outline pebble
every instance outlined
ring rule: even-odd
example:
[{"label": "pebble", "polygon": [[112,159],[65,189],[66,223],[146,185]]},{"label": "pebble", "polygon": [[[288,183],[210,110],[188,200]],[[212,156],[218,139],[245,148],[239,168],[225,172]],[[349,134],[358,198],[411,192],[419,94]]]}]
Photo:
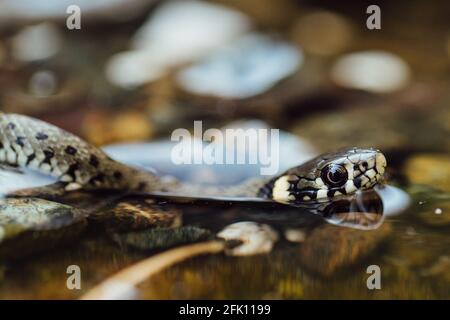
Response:
[{"label": "pebble", "polygon": [[411,183],[418,184],[422,184],[445,191],[450,192],[450,157],[442,154],[418,154],[407,160],[404,169],[405,174]]},{"label": "pebble", "polygon": [[301,66],[303,59],[303,55],[300,49],[286,42],[275,40],[260,34],[251,34],[240,39],[231,46],[223,49],[202,61],[181,71],[177,76],[178,83],[182,88],[195,94],[216,96],[226,98],[248,98],[265,92],[281,80],[294,73]]},{"label": "pebble", "polygon": [[240,241],[241,244],[227,250],[227,254],[234,256],[243,256],[259,254],[270,252],[278,238],[277,232],[268,225],[255,223],[250,221],[245,221],[243,222],[239,222],[229,225],[217,234],[218,237],[228,241]]},{"label": "pebble", "polygon": [[294,25],[291,31],[293,40],[301,45],[304,50],[309,53],[322,56],[327,56],[339,53],[349,45],[353,37],[353,33],[352,26],[346,18],[336,13],[327,11],[319,11],[307,14],[299,19]]},{"label": "pebble", "polygon": [[24,28],[12,38],[12,55],[17,60],[25,62],[29,62],[47,59],[52,57],[60,51],[62,43],[62,38],[60,32],[56,26],[50,23],[43,23],[30,26]]},{"label": "pebble", "polygon": [[88,141],[96,145],[101,145],[114,142],[123,141],[136,141],[148,139],[153,133],[153,128],[149,120],[137,111],[129,111],[116,114],[96,113],[92,113],[84,120],[82,128],[84,136],[86,137]]},{"label": "pebble", "polygon": [[284,235],[287,240],[291,242],[298,243],[304,242],[304,241],[306,238],[306,234],[304,230],[300,229],[286,229],[284,233]]},{"label": "pebble", "polygon": [[168,73],[171,68],[196,60],[229,43],[243,34],[250,28],[250,20],[242,13],[221,5],[192,0],[176,1],[165,2],[158,6],[141,28],[137,31],[132,40],[131,50],[119,53],[111,57],[106,66],[105,72],[109,81],[118,86],[127,89],[133,88],[155,80]]},{"label": "pebble", "polygon": [[225,45],[248,30],[250,26],[250,21],[245,15],[226,6],[193,0],[165,2],[152,13],[147,21],[137,32],[132,41],[132,48],[147,51],[165,58],[166,62],[178,63],[192,60]]},{"label": "pebble", "polygon": [[339,58],[332,67],[330,77],[338,85],[346,88],[363,90],[376,93],[389,93],[400,89],[404,87],[409,83],[411,75],[411,71],[409,67],[403,59],[396,55],[388,52],[372,50],[374,51],[364,51],[347,54]]},{"label": "pebble", "polygon": [[97,23],[102,20],[124,20],[136,16],[136,13],[155,0],[99,0],[95,1],[87,0],[48,0],[44,1],[24,0],[19,1],[13,0],[2,0],[0,3],[0,22],[4,23],[22,21],[26,22],[33,21],[53,19],[65,19],[68,17],[67,8],[72,5],[76,5],[81,8],[82,20],[94,18]]},{"label": "pebble", "polygon": [[132,89],[148,82],[154,81],[163,75],[166,71],[163,63],[161,63],[154,57],[150,55],[145,51],[133,50],[135,51],[127,51],[118,53],[114,55],[108,60],[105,71],[106,76],[109,81],[114,84],[125,89]]}]

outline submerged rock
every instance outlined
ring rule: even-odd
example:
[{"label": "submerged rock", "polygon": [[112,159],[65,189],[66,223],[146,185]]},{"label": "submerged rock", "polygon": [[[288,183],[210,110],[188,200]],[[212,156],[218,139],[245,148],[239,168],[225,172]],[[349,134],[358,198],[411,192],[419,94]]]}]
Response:
[{"label": "submerged rock", "polygon": [[381,227],[375,230],[365,231],[339,227],[326,224],[312,230],[300,247],[300,254],[301,264],[311,271],[327,277],[332,275],[346,267],[356,264],[371,255],[378,246],[385,241],[390,234],[392,230],[389,224],[384,223]]},{"label": "submerged rock", "polygon": [[73,238],[80,234],[86,224],[85,216],[81,212],[74,208],[69,206],[54,202],[36,198],[9,198],[0,200],[0,258],[13,259],[17,259],[29,254],[58,245],[63,242]]}]

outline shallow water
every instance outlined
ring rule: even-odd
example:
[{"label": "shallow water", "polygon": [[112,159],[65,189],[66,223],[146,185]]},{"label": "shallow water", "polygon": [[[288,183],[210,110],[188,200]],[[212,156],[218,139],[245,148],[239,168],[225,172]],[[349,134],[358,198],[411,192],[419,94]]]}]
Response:
[{"label": "shallow water", "polygon": [[[282,129],[281,159],[280,171],[300,163],[314,155],[344,146],[376,147],[384,152],[388,160],[387,180],[391,188],[377,190],[378,195],[360,205],[344,202],[339,208],[322,206],[320,212],[274,204],[262,201],[234,202],[229,199],[197,200],[159,195],[155,197],[105,193],[72,195],[61,200],[57,195],[45,196],[99,215],[92,218],[84,233],[34,234],[21,242],[24,247],[11,247],[13,256],[23,256],[26,247],[40,250],[16,260],[0,259],[0,299],[28,298],[47,299],[77,298],[118,271],[166,248],[143,251],[116,241],[114,235],[148,220],[127,220],[128,210],[155,215],[158,227],[195,226],[216,232],[235,221],[255,221],[271,225],[278,232],[279,240],[270,253],[245,257],[233,257],[221,254],[193,258],[163,271],[139,286],[139,297],[155,299],[245,298],[328,299],[450,299],[450,214],[449,73],[448,5],[432,7],[421,1],[383,3],[382,29],[369,31],[365,26],[364,5],[338,6],[332,2],[315,3],[286,0],[281,2],[227,1],[228,6],[253,23],[256,31],[279,38],[304,51],[304,62],[292,77],[282,80],[267,91],[251,99],[225,99],[200,95],[179,89],[174,75],[168,75],[133,90],[114,87],[106,67],[122,49],[135,48],[136,36],[151,10],[142,10],[142,16],[128,22],[102,24],[102,18],[94,14],[82,33],[62,32],[66,15],[58,22],[46,22],[58,33],[59,53],[40,61],[19,61],[9,47],[23,30],[20,21],[0,32],[0,111],[29,114],[53,123],[77,134],[98,145],[125,141],[125,146],[110,146],[105,149],[115,158],[195,183],[216,184],[234,184],[258,174],[259,167],[173,165],[168,157],[172,146],[165,142],[175,128],[192,128],[193,120],[205,119],[205,128],[218,128],[245,119],[268,122],[270,127]],[[175,20],[162,23],[175,45],[185,45],[179,50],[170,50],[171,58],[190,53],[189,48],[209,39],[222,39],[233,30],[246,33],[247,23],[221,24],[224,30],[203,28],[208,37],[176,38],[180,28]],[[376,77],[361,71],[354,60],[346,67],[336,68],[336,63],[352,53],[372,54],[374,49],[397,56],[401,66],[407,65],[411,72],[408,78],[401,77],[379,57],[374,64],[364,64]],[[0,170],[0,193],[50,183],[40,175],[20,175]],[[81,268],[82,290],[69,290],[66,285],[69,265],[77,265]],[[367,285],[368,266],[380,267],[381,289],[370,290]],[[130,80],[144,69],[136,66],[117,75],[119,80]],[[25,53],[35,51],[27,49],[43,42],[38,38],[26,40]],[[141,143],[131,147],[129,141],[155,141],[147,151]],[[400,90],[388,88],[391,79],[399,79]],[[50,86],[35,81],[50,75]],[[117,203],[122,204],[111,214],[110,210]],[[186,69],[183,61],[176,74]],[[7,211],[6,221],[16,212]],[[157,37],[164,41],[166,30]],[[203,81],[210,79],[207,68]],[[238,59],[233,65],[250,59]]]},{"label": "shallow water", "polygon": [[[196,298],[241,298],[245,299],[276,298],[300,299],[333,298],[357,299],[366,298],[382,299],[391,298],[428,298],[449,299],[449,232],[448,212],[449,198],[447,194],[415,186],[403,186],[412,198],[411,204],[406,210],[383,216],[383,222],[372,230],[362,230],[329,224],[321,216],[296,208],[266,203],[236,203],[220,201],[189,201],[181,205],[164,198],[157,200],[160,205],[175,207],[183,213],[183,224],[201,227],[216,232],[228,224],[238,221],[255,221],[273,226],[281,236],[273,251],[267,254],[247,257],[229,257],[222,254],[191,259],[164,271],[139,286],[139,297],[152,299],[169,298],[187,299]],[[106,233],[93,229],[73,243],[25,259],[4,265],[0,285],[0,298],[77,298],[110,275],[135,261],[158,251],[142,252],[115,244]],[[66,286],[66,267],[73,264],[80,266],[82,273],[82,290],[68,290]],[[369,290],[365,282],[370,275],[366,271],[371,264],[381,267],[381,290]],[[295,230],[305,236],[301,243],[290,242],[284,236],[288,230]],[[442,215],[434,213],[436,208],[442,208]],[[134,201],[143,201],[141,197],[133,197]]]}]

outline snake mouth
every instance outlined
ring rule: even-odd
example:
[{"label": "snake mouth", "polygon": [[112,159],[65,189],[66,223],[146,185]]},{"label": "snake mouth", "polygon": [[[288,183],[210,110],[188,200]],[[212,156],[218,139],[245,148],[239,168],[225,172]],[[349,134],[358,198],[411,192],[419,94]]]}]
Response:
[{"label": "snake mouth", "polygon": [[379,150],[373,149],[360,149],[354,148],[344,152],[333,154],[335,155],[316,160],[315,167],[311,172],[309,176],[305,174],[286,174],[274,180],[271,197],[275,201],[287,203],[296,203],[309,202],[313,200],[318,201],[329,201],[339,196],[350,195],[359,190],[365,190],[370,188],[383,181],[383,176],[387,163],[385,156]]}]

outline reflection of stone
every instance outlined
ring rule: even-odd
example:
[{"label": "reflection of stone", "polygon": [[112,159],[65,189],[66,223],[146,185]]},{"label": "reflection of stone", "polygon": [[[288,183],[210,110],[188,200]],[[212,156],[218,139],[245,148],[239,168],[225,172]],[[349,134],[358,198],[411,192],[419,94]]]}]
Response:
[{"label": "reflection of stone", "polygon": [[446,155],[420,154],[411,158],[406,162],[405,169],[405,173],[411,183],[418,184],[424,184],[434,188],[440,189],[444,191],[450,192],[450,157]]},{"label": "reflection of stone", "polygon": [[379,229],[368,231],[357,230],[327,225],[320,226],[312,231],[300,247],[300,253],[301,263],[309,270],[320,274],[324,276],[331,276],[341,269],[357,263],[363,259],[371,255],[376,248],[383,242],[384,242],[391,232],[391,228],[389,224],[384,223]]}]

